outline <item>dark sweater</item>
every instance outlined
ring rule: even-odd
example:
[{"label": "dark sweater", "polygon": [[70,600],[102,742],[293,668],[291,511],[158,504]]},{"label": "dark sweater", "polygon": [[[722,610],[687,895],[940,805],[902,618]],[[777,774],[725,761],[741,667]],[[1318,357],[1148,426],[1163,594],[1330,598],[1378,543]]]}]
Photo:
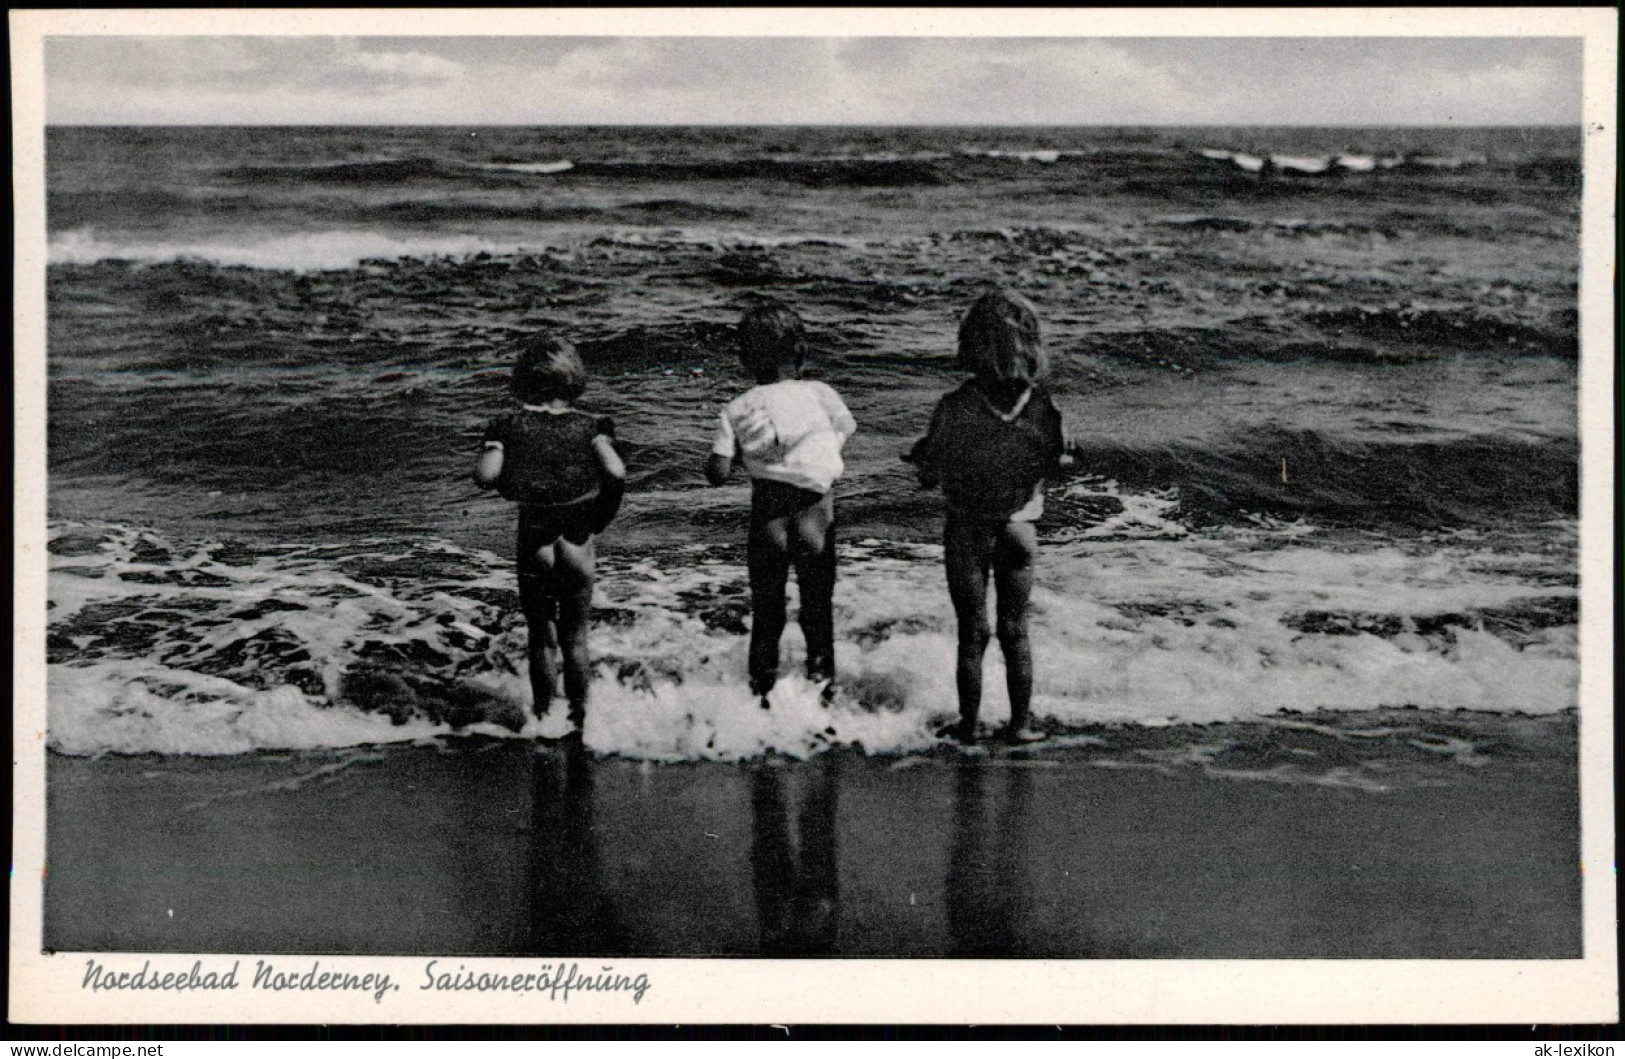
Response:
[{"label": "dark sweater", "polygon": [[995,387],[973,379],[939,400],[926,436],[917,443],[907,458],[921,468],[926,482],[940,482],[950,510],[956,514],[988,520],[1007,520],[1032,502],[1046,478],[1056,470],[1065,446],[1060,412],[1042,387]]},{"label": "dark sweater", "polygon": [[598,434],[614,439],[613,421],[571,409],[558,413],[524,410],[495,418],[486,427],[483,440],[500,442],[503,447],[503,465],[495,487],[503,497],[525,505],[558,506],[591,500],[598,496],[601,483],[601,465],[593,440]]}]

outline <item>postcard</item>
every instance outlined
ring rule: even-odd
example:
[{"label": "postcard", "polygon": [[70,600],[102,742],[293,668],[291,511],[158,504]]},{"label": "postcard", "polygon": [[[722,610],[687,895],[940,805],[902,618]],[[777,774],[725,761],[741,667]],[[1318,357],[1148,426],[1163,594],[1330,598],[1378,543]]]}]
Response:
[{"label": "postcard", "polygon": [[1442,11],[1359,11],[36,11],[11,14],[16,175],[16,640],[11,1012],[25,1023],[1574,1023],[1616,1016],[1612,805],[1613,232],[1617,11],[1555,8]]}]

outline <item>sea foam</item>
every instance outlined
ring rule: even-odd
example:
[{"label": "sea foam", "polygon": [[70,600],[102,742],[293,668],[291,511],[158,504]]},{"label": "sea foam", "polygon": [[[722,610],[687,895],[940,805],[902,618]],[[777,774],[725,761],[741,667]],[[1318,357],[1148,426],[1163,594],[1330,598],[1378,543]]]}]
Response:
[{"label": "sea foam", "polygon": [[[506,559],[443,542],[372,541],[340,546],[259,549],[169,538],[133,527],[62,524],[54,527],[48,702],[48,744],[61,753],[217,754],[427,740],[458,730],[527,737],[563,735],[563,721],[529,719],[523,630]],[[1576,705],[1576,631],[1560,606],[1574,591],[1543,585],[1552,556],[1488,551],[1473,541],[1434,542],[1424,551],[1377,539],[1331,549],[1292,524],[1174,537],[1151,530],[1145,510],[1115,534],[1049,543],[1034,594],[1035,714],[1049,725],[1208,723],[1319,709],[1348,710],[1404,706],[1539,713]],[[838,743],[894,754],[931,746],[935,727],[955,716],[955,637],[936,545],[847,542],[836,596],[839,684],[834,706],[823,706],[818,687],[795,675],[803,650],[794,624],[785,639],[785,675],[764,712],[744,687],[748,614],[744,569],[697,548],[635,563],[604,563],[592,640],[598,674],[584,740],[593,750],[656,761],[745,759],[770,751],[805,757]],[[984,720],[996,724],[1009,714],[998,647],[987,655]],[[1558,616],[1520,624],[1496,616],[1537,611]]]}]

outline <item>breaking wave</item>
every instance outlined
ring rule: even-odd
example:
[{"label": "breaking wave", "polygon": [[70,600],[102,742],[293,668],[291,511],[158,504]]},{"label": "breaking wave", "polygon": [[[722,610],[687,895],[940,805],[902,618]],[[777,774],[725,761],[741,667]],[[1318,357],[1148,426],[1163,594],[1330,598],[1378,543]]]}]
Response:
[{"label": "breaking wave", "polygon": [[[556,716],[541,724],[529,717],[523,629],[507,561],[443,542],[368,541],[339,546],[264,546],[168,536],[131,526],[66,523],[52,527],[48,651],[49,746],[62,753],[223,753],[425,740],[460,730],[527,737],[563,734]],[[1057,732],[1104,723],[1205,723],[1267,716],[1283,710],[1419,707],[1553,713],[1575,705],[1574,589],[1540,582],[1550,556],[1490,551],[1465,540],[1418,553],[1376,540],[1340,556],[1310,543],[1303,525],[1275,522],[1199,538],[1169,519],[1169,497],[1133,496],[1096,481],[1074,499],[1116,495],[1121,513],[1052,543],[1035,595],[1036,713]],[[603,566],[593,636],[597,675],[585,740],[595,751],[651,760],[742,759],[773,749],[802,757],[838,742],[885,754],[929,747],[935,726],[953,716],[953,631],[942,590],[938,548],[864,541],[844,544],[837,598],[839,697],[829,709],[798,676],[782,678],[771,712],[758,709],[742,682],[749,610],[744,570],[701,547]],[[990,652],[987,715],[995,721],[1006,711],[997,651]],[[800,643],[790,633],[786,673],[794,673]]]}]

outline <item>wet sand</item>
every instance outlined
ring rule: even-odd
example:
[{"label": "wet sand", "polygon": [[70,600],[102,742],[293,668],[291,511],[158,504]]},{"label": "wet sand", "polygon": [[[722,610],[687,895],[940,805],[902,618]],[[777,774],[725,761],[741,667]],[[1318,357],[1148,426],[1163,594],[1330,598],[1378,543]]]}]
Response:
[{"label": "wet sand", "polygon": [[49,758],[45,946],[56,951],[402,954],[996,956],[1143,958],[1569,958],[1581,956],[1575,717],[1463,718],[1396,710],[1394,716],[1347,715],[1322,724],[1099,729],[1036,752],[940,752],[898,759],[840,749],[809,762],[653,765],[509,740],[455,739],[447,745],[209,758]]}]

